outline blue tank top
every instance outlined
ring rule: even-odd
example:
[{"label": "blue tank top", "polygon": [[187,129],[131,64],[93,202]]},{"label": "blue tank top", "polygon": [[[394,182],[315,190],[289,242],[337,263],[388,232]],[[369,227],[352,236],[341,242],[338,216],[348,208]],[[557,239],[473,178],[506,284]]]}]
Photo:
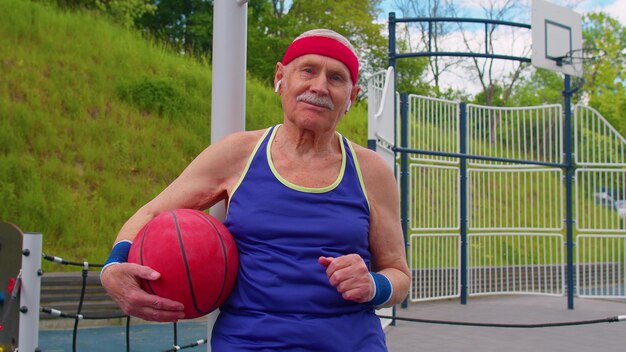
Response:
[{"label": "blue tank top", "polygon": [[324,188],[308,188],[297,186],[282,178],[273,167],[270,154],[270,147],[279,125],[269,129],[260,140],[250,158],[242,176],[230,199],[225,223],[237,243],[240,263],[238,278],[232,294],[222,307],[212,333],[212,349],[219,351],[386,351],[383,331],[371,305],[344,300],[329,281],[324,268],[318,261],[319,256],[335,257],[353,253],[358,253],[369,267],[371,258],[369,247],[369,206],[356,157],[348,140],[340,136],[342,156],[342,162],[339,175],[334,183]]}]

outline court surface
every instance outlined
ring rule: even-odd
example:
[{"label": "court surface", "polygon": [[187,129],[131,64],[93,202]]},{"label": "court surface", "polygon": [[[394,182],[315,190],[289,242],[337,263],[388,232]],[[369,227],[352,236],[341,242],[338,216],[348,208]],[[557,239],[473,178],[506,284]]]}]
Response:
[{"label": "court surface", "polygon": [[[420,351],[439,352],[464,351],[549,352],[626,351],[626,321],[591,325],[541,328],[494,328],[439,325],[397,321],[396,325],[387,329],[387,342],[389,351],[396,352]],[[541,296],[528,296],[494,296],[469,299],[467,305],[461,305],[458,300],[429,302],[410,305],[410,309],[397,309],[396,315],[424,319],[491,323],[531,324],[601,319],[626,314],[626,300],[618,301],[596,300],[576,298],[574,302],[574,310],[567,310],[567,299],[563,297]]]},{"label": "court surface", "polygon": [[[540,328],[490,328],[431,324],[397,321],[396,325],[386,328],[387,343],[390,352],[426,351],[430,352],[469,351],[489,352],[493,351],[522,352],[563,351],[626,351],[626,321],[577,326]],[[531,324],[600,319],[626,314],[626,301],[606,300],[575,299],[575,310],[568,310],[566,297],[530,296],[491,296],[493,297],[470,298],[467,305],[461,305],[458,300],[435,301],[413,304],[407,309],[397,308],[397,316],[427,319],[491,323]],[[125,326],[80,328],[77,337],[77,351],[86,352],[125,351]],[[171,348],[174,340],[172,324],[131,324],[131,351],[161,351]],[[43,352],[72,351],[72,330],[41,330],[40,335],[40,346]],[[178,323],[178,345],[184,345],[206,337],[206,323],[199,321]],[[187,351],[206,351],[206,345],[184,350]]]}]

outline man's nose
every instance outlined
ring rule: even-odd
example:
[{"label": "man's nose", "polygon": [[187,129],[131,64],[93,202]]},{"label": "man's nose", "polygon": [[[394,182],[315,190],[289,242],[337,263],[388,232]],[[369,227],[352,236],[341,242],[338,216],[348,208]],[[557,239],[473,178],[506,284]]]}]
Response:
[{"label": "man's nose", "polygon": [[318,74],[311,82],[310,90],[316,94],[319,95],[327,95],[328,93],[328,82],[325,74]]}]

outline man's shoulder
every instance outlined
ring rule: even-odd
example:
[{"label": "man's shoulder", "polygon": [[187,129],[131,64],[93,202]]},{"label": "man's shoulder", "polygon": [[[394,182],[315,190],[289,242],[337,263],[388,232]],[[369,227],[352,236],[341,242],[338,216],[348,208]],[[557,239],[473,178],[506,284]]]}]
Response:
[{"label": "man's shoulder", "polygon": [[254,147],[267,130],[266,128],[262,130],[246,131],[235,132],[228,135],[218,142],[220,144],[232,150],[234,149],[239,150],[246,150]]},{"label": "man's shoulder", "polygon": [[226,139],[230,139],[231,141],[248,142],[254,142],[258,141],[263,134],[268,130],[266,129],[260,129],[262,130],[246,131],[241,131],[232,133],[225,137]]},{"label": "man's shoulder", "polygon": [[226,172],[232,171],[243,167],[253,151],[258,142],[264,134],[264,130],[250,131],[235,132],[227,135],[218,141],[212,144],[200,155],[199,159],[204,162],[209,164],[212,170],[216,168]]},{"label": "man's shoulder", "polygon": [[257,131],[244,131],[231,133],[218,140],[211,143],[204,151],[201,155],[212,156],[221,156],[233,161],[237,158],[245,158],[249,152],[255,147],[257,143],[263,135],[265,130],[259,130]]},{"label": "man's shoulder", "polygon": [[363,178],[367,186],[378,185],[383,180],[395,180],[393,174],[393,170],[386,162],[381,155],[372,150],[359,145],[355,143],[351,143],[352,147],[355,152]]},{"label": "man's shoulder", "polygon": [[386,164],[380,155],[374,151],[368,148],[362,146],[353,142],[350,142],[352,147],[355,152],[360,164],[365,164],[361,166],[369,166],[377,168]]}]

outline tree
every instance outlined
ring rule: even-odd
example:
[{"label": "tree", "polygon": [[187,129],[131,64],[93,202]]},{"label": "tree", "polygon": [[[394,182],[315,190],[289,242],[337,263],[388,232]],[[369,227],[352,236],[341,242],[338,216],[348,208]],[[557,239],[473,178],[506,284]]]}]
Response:
[{"label": "tree", "polygon": [[[495,59],[491,58],[481,58],[471,57],[472,64],[467,67],[468,74],[477,76],[482,88],[482,92],[475,97],[476,102],[489,106],[497,105],[500,106],[506,106],[511,95],[514,85],[521,76],[523,71],[530,65],[520,62],[514,64],[513,71],[509,73],[498,72],[494,67]],[[482,3],[482,8],[486,19],[505,21],[512,21],[514,16],[519,12],[520,0],[487,0]],[[488,25],[483,29],[486,42],[483,42],[482,48],[486,53],[496,54],[495,43],[501,33],[498,32],[499,25]],[[490,142],[495,144],[496,132],[502,118],[501,114],[496,114],[495,111],[489,110],[490,125]],[[464,26],[460,25],[465,46],[469,52],[475,52],[470,34],[473,32],[464,30]],[[526,47],[525,54],[529,53],[531,47]],[[511,38],[515,38],[515,34],[511,33]]]},{"label": "tree", "polygon": [[375,23],[379,0],[294,0],[288,9],[285,1],[279,0],[253,0],[249,2],[248,59],[248,70],[254,75],[269,83],[273,80],[275,64],[281,59],[287,45],[298,35],[307,30],[317,28],[326,28],[334,30],[345,36],[350,40],[357,50],[361,60],[361,79],[385,66],[386,46],[386,39],[381,35],[382,26]]},{"label": "tree", "polygon": [[563,86],[563,80],[562,75],[554,71],[538,68],[532,74],[522,77],[514,87],[509,101],[509,105],[520,106],[534,106],[552,104],[563,104],[563,98],[562,94]]},{"label": "tree", "polygon": [[156,9],[151,0],[46,0],[49,2],[54,3],[59,6],[64,8],[68,8],[76,10],[90,10],[102,13],[116,22],[126,27],[132,27],[136,20],[147,14],[153,13]]},{"label": "tree", "polygon": [[138,27],[150,33],[159,39],[175,47],[181,49],[185,54],[210,55],[212,48],[213,4],[213,0],[153,0],[156,10],[152,13],[146,14],[136,21]]},{"label": "tree", "polygon": [[584,74],[585,84],[582,89],[583,98],[588,100],[588,105],[599,111],[622,135],[626,136],[626,28],[616,19],[605,13],[589,13],[583,17],[583,31],[584,47],[590,49],[591,55],[603,55],[584,64]]},{"label": "tree", "polygon": [[[428,82],[423,79],[425,71],[427,70],[429,61],[428,58],[422,57],[424,58],[410,58],[398,60],[396,62],[396,90],[400,92],[414,94],[427,95],[433,92],[433,88]],[[399,52],[405,52],[409,51],[410,42],[406,39],[401,39],[396,41],[396,47]],[[398,29],[397,32],[398,36],[402,38],[408,38],[403,32],[408,29],[405,28]]]},{"label": "tree", "polygon": [[[626,136],[626,71],[626,28],[609,15],[602,13],[590,13],[583,16],[583,43],[586,53],[580,52],[573,53],[572,61],[581,60],[585,55],[583,80],[574,84],[582,84],[580,90],[576,93],[574,100],[582,101],[599,111],[622,135]],[[563,77],[559,73],[542,69],[536,69],[530,76],[521,78],[519,83],[514,87],[511,99],[517,106],[524,106],[557,103],[562,103]]]},{"label": "tree", "polygon": [[382,25],[375,23],[377,15],[377,7],[380,0],[295,0],[288,14],[294,18],[297,32],[302,32],[306,30],[317,28],[327,28],[335,30],[348,38],[359,52],[364,72],[371,72],[372,67],[381,68],[386,52],[386,41],[382,34]]},{"label": "tree", "polygon": [[[506,35],[511,52],[520,50],[516,47],[521,40],[519,34],[526,29],[510,28],[511,34],[503,31],[507,26],[475,24],[471,23],[446,21],[436,22],[421,21],[412,27],[408,26],[405,33],[411,52],[428,51],[434,53],[448,51],[473,53],[512,54],[500,51],[504,49],[496,47],[496,42]],[[465,80],[475,79],[481,86],[483,91],[476,96],[476,101],[486,105],[507,104],[514,85],[530,65],[519,62],[512,63],[512,69],[504,69],[497,63],[498,59],[443,57],[433,55],[429,60],[429,72],[435,88],[430,91],[440,96],[444,95],[456,97],[467,96],[467,93],[451,90],[442,92],[440,88],[444,74],[448,72],[459,75]],[[412,0],[395,0],[394,4],[404,17],[443,17],[460,18],[477,17],[473,15],[464,15],[465,10],[460,3],[449,0],[430,0],[417,2]],[[480,0],[480,6],[486,19],[518,21],[522,0]],[[517,56],[529,56],[531,46],[527,45]],[[458,72],[457,67],[465,67],[466,74]]]},{"label": "tree", "polygon": [[[445,50],[442,47],[444,40],[452,35],[457,29],[453,23],[447,22],[419,22],[415,23],[405,23],[405,28],[402,32],[406,43],[406,50],[410,52],[427,51],[437,52]],[[394,0],[394,4],[400,12],[402,17],[454,17],[457,11],[454,3],[450,0],[431,0],[425,1],[403,0]],[[459,63],[462,59],[434,56],[427,59],[429,70],[435,87],[434,91],[439,91],[441,76]],[[417,34],[417,38],[413,40],[414,34]]]},{"label": "tree", "polygon": [[[511,95],[513,87],[524,71],[529,65],[522,62],[515,62],[512,71],[507,73],[500,72],[494,69],[495,59],[471,58],[472,65],[467,67],[469,73],[476,76],[482,87],[482,103],[486,105],[495,105],[496,101],[500,105],[507,105],[509,99]],[[519,0],[487,0],[482,2],[482,8],[486,19],[505,21],[513,21],[520,11],[521,3]],[[484,29],[487,42],[484,45],[483,50],[491,54],[495,54],[495,43],[501,33],[498,32],[499,25],[489,25]],[[472,51],[472,41],[467,32],[463,30],[462,25],[463,40],[468,51]],[[530,50],[530,46],[526,46],[523,52],[522,56],[529,56]],[[516,38],[515,34],[511,33],[510,38]],[[497,126],[498,120],[492,125]],[[511,42],[511,48],[515,45]]]},{"label": "tree", "polygon": [[283,0],[250,0],[248,4],[248,16],[247,69],[252,75],[271,85],[273,81],[276,63],[281,60],[285,49],[296,34],[292,19],[286,15],[286,8]]}]

